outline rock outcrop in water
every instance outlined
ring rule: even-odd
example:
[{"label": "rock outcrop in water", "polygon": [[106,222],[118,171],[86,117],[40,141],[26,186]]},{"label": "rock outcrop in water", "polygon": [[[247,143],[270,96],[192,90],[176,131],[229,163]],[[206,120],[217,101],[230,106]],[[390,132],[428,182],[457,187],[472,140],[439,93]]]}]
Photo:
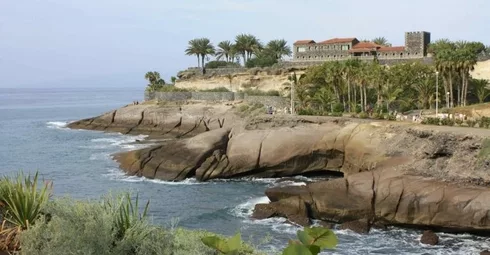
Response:
[{"label": "rock outcrop in water", "polygon": [[141,105],[129,105],[121,108],[101,115],[97,117],[80,120],[69,124],[67,127],[75,129],[84,129],[114,132],[119,132],[123,134],[145,134],[160,137],[191,137],[197,134],[232,124],[237,116],[228,113],[232,106],[226,105],[197,105],[193,104],[169,105],[139,104]]},{"label": "rock outcrop in water", "polygon": [[[296,204],[306,204],[309,213],[309,217],[326,221],[339,222],[348,222],[358,220],[367,220],[371,223],[376,222],[389,225],[424,227],[447,231],[483,233],[490,231],[490,189],[483,187],[472,186],[436,181],[434,179],[402,174],[387,169],[355,174],[340,179],[318,182],[299,187],[295,186],[291,187],[274,188],[266,193],[273,204],[294,199],[302,201]],[[285,208],[275,207],[276,214],[281,215],[295,209],[290,206]],[[261,210],[262,205],[257,205],[257,210]],[[298,206],[296,210],[301,210],[302,206]]]},{"label": "rock outcrop in water", "polygon": [[302,225],[310,224],[310,218],[332,222],[345,223],[346,229],[355,227],[362,233],[372,224],[410,226],[464,232],[488,233],[490,229],[490,190],[487,186],[490,182],[490,158],[487,138],[490,134],[490,130],[415,125],[384,121],[376,122],[365,120],[321,117],[285,116],[261,116],[244,120],[234,114],[231,106],[219,106],[185,105],[178,107],[164,107],[146,104],[126,107],[97,117],[72,123],[69,127],[111,131],[134,134],[138,133],[181,138],[162,142],[150,148],[117,154],[116,158],[127,174],[174,181],[195,177],[202,181],[219,178],[262,177],[278,177],[308,174],[337,173],[345,178],[313,183],[300,187],[296,186],[270,190],[266,192],[272,203],[258,206],[254,216],[258,218],[280,216]]}]

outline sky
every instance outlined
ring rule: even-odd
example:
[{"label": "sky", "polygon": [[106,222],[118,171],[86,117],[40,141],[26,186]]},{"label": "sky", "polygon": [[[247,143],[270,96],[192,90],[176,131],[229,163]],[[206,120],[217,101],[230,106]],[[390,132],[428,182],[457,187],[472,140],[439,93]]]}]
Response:
[{"label": "sky", "polygon": [[356,37],[360,39],[371,39],[382,35],[395,46],[404,44],[404,31],[430,31],[432,41],[441,38],[459,40],[480,41],[489,46],[490,0],[378,0],[374,1],[356,0],[184,0],[177,1],[163,0],[0,0],[0,88],[107,87],[143,87],[147,84],[143,77],[147,71],[159,71],[167,81],[180,70],[197,65],[196,58],[184,54],[188,41],[194,38],[208,37],[215,45],[224,40],[232,40],[237,34],[246,33],[254,34],[263,42],[275,39],[286,39],[291,45],[294,41],[303,39],[324,40],[336,37]]}]

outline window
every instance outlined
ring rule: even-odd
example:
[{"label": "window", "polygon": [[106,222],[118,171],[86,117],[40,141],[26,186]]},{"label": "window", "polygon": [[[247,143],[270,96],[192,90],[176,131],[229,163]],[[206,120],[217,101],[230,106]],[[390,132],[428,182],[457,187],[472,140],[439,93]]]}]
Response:
[{"label": "window", "polygon": [[306,50],[306,48],[304,47],[298,47],[298,52],[305,52]]},{"label": "window", "polygon": [[402,58],[403,57],[403,53],[400,53],[400,57]]},{"label": "window", "polygon": [[351,46],[347,45],[342,45],[341,48],[344,52],[345,51],[349,50],[349,47]]}]

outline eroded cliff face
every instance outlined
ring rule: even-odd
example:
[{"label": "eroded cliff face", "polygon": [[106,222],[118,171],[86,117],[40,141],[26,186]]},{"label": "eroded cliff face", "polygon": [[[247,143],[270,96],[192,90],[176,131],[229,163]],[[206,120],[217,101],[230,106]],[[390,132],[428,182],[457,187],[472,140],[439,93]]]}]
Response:
[{"label": "eroded cliff face", "polygon": [[[264,91],[275,90],[282,92],[287,87],[291,85],[288,78],[291,73],[289,70],[285,69],[271,70],[267,71],[256,69],[251,69],[245,71],[239,72],[229,75],[217,74],[213,74],[211,69],[207,72],[210,74],[203,76],[185,75],[176,82],[175,86],[180,88],[205,90],[223,87],[227,88],[232,91],[237,91],[251,88],[252,89],[256,89]],[[298,76],[305,72],[303,70],[294,70]]]}]

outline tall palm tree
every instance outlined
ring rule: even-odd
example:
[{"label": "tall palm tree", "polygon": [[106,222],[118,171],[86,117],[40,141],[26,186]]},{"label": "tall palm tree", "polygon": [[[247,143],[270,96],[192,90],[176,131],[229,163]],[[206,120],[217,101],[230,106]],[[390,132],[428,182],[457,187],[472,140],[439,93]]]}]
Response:
[{"label": "tall palm tree", "polygon": [[199,39],[193,39],[188,42],[188,46],[186,50],[185,51],[186,55],[193,56],[191,55],[196,55],[198,64],[198,67],[200,67],[200,60],[199,43]]},{"label": "tall palm tree", "polygon": [[204,67],[205,57],[209,55],[213,55],[215,54],[215,50],[214,47],[208,38],[201,38],[197,40],[197,45],[198,53],[200,54],[201,58],[201,67],[205,68]]},{"label": "tall palm tree", "polygon": [[273,52],[277,59],[281,59],[284,56],[291,56],[292,52],[290,47],[287,45],[287,41],[283,39],[279,39],[281,40],[271,40],[266,46],[266,48]]},{"label": "tall palm tree", "polygon": [[233,47],[234,47],[233,43],[227,40],[221,42],[217,45],[216,56],[217,60],[222,60],[220,59],[225,58],[227,62],[229,62],[233,59],[232,56]]},{"label": "tall palm tree", "polygon": [[242,55],[244,64],[251,58],[253,54],[262,48],[262,44],[261,44],[259,39],[258,39],[254,36],[250,34],[241,34],[236,36],[235,41],[236,52]]},{"label": "tall palm tree", "polygon": [[373,39],[372,42],[376,44],[388,47],[391,47],[392,45],[392,44],[388,42],[388,40],[384,37],[377,37]]}]

